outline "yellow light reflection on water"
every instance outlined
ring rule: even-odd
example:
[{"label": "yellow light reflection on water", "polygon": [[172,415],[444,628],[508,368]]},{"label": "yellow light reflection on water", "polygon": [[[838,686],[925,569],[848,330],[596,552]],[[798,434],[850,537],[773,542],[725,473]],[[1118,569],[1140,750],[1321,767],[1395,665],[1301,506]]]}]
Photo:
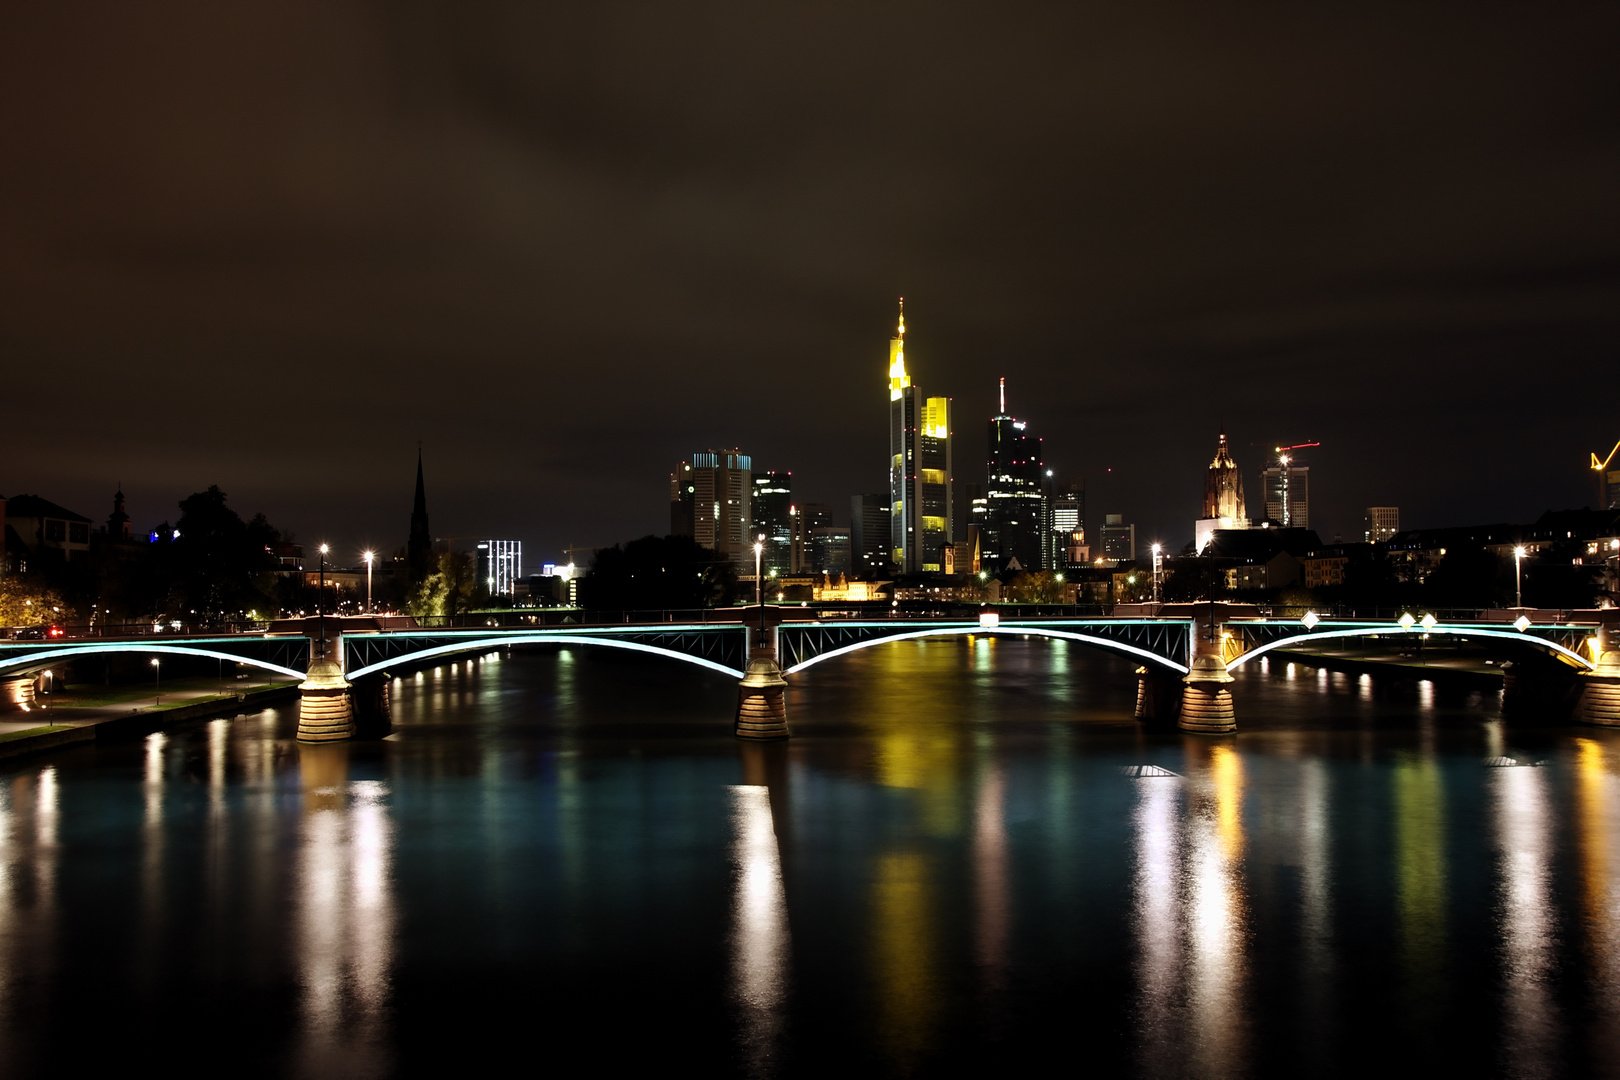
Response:
[{"label": "yellow light reflection on water", "polygon": [[731,786],[732,852],[734,887],[731,951],[732,955],[732,994],[740,1013],[743,1049],[753,1075],[764,1072],[774,1057],[783,1025],[791,956],[788,918],[778,842],[767,786]]},{"label": "yellow light reflection on water", "polygon": [[1438,766],[1429,758],[1405,753],[1396,759],[1392,771],[1398,936],[1407,1002],[1417,1028],[1425,1027],[1435,1003],[1440,999],[1447,930],[1446,913],[1447,869],[1445,845],[1446,825],[1442,777]]},{"label": "yellow light reflection on water", "polygon": [[877,1012],[880,1040],[897,1072],[908,1074],[916,1065],[929,1038],[939,1003],[933,960],[935,929],[929,901],[928,863],[918,852],[893,852],[879,857],[874,868],[872,884],[874,934],[871,963],[878,994]]}]

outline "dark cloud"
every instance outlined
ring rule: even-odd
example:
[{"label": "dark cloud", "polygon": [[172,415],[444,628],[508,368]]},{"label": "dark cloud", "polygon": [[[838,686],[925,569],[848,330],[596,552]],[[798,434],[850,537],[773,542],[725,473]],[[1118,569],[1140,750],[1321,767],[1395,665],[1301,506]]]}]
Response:
[{"label": "dark cloud", "polygon": [[1347,533],[1367,502],[1400,504],[1409,524],[1518,517],[1586,501],[1585,452],[1619,437],[1611,401],[1620,319],[1620,129],[1613,66],[1619,18],[1611,8],[1113,9],[880,5],[868,8],[515,5],[34,6],[7,15],[10,58],[0,81],[0,350],[9,405],[3,491],[37,490],[94,514],[119,478],[151,520],[209,482],[303,535],[394,545],[405,536],[415,443],[425,443],[435,528],[522,536],[543,555],[566,543],[609,542],[665,525],[663,474],[693,448],[737,444],[826,502],[882,486],[886,447],[884,365],[895,294],[907,294],[913,368],[926,389],[956,398],[957,476],[973,477],[1000,375],[1061,468],[1093,478],[1092,513],[1121,509],[1167,540],[1188,532],[1216,424],[1224,420],[1252,480],[1262,444],[1316,437],[1315,519]]}]

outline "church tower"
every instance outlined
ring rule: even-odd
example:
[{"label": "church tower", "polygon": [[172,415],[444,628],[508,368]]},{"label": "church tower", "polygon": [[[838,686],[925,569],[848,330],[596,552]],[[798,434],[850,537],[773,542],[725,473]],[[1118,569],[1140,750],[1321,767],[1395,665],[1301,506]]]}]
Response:
[{"label": "church tower", "polygon": [[425,499],[425,491],[421,451],[419,447],[418,463],[407,553],[407,560],[413,582],[422,580],[431,573],[432,553],[432,541]]},{"label": "church tower", "polygon": [[[1217,452],[1207,472],[1202,517],[1206,519],[1221,519],[1230,523],[1246,523],[1247,515],[1241,474],[1230,453],[1223,425],[1219,434]],[[1227,524],[1220,527],[1229,528],[1232,524]]]}]

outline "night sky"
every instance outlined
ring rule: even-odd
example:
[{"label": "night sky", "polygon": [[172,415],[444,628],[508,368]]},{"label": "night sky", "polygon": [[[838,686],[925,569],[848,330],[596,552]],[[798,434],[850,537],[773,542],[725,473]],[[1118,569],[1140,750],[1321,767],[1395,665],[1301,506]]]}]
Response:
[{"label": "night sky", "polygon": [[0,494],[39,493],[101,521],[121,480],[138,526],[174,517],[176,500],[212,483],[308,544],[403,546],[420,440],[435,534],[522,538],[531,569],[569,544],[600,545],[668,529],[667,473],[694,449],[738,445],[762,468],[791,468],[800,498],[835,503],[887,483],[887,343],[904,293],[911,372],[925,392],[955,398],[956,479],[979,478],[998,376],[1008,378],[1010,410],[1043,435],[1052,468],[1088,481],[1090,518],[1123,511],[1144,540],[1189,541],[1218,425],[1225,421],[1256,512],[1261,445],[1312,440],[1312,526],[1358,539],[1362,506],[1397,504],[1406,527],[1520,519],[1593,501],[1586,456],[1620,440],[1620,7],[1269,7],[1070,11],[1069,7],[568,5],[209,5],[10,5],[0,91],[0,379],[6,401]]}]

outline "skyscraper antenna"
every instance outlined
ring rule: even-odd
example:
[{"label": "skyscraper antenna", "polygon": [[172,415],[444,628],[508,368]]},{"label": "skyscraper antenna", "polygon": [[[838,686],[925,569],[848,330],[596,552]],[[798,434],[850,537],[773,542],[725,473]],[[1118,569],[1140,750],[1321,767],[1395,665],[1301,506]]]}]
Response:
[{"label": "skyscraper antenna", "polygon": [[1005,378],[1001,376],[1000,381],[1000,414],[1006,416],[1005,397]]}]

